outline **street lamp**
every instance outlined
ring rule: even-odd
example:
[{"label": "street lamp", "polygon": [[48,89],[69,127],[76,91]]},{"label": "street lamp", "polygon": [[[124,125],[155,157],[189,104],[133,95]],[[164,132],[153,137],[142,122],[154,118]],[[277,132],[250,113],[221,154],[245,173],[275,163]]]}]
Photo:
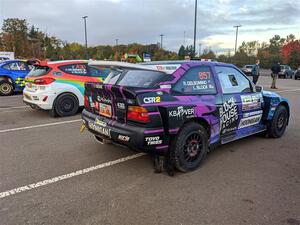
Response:
[{"label": "street lamp", "polygon": [[161,40],[161,45],[160,46],[162,50],[163,47],[163,38],[164,34],[160,34]]},{"label": "street lamp", "polygon": [[197,21],[197,0],[195,0],[195,10],[194,25],[194,37],[193,52],[195,56],[196,50],[196,35]]},{"label": "street lamp", "polygon": [[85,35],[85,47],[86,59],[90,58],[88,57],[87,42],[87,35],[86,22],[86,18],[88,18],[88,16],[83,16],[82,18],[84,19],[84,23]]},{"label": "street lamp", "polygon": [[237,47],[237,43],[238,35],[238,31],[239,27],[242,27],[242,25],[237,25],[232,27],[236,28],[236,34],[235,47],[235,53],[236,55]]}]

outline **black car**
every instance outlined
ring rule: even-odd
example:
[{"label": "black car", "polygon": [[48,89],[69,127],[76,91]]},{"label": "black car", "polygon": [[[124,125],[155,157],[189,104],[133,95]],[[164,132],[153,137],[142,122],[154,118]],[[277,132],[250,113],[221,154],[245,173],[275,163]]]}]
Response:
[{"label": "black car", "polygon": [[278,75],[279,78],[282,78],[287,79],[288,78],[292,79],[293,77],[294,72],[291,68],[290,66],[286,65],[280,65],[281,69],[281,70]]},{"label": "black car", "polygon": [[294,80],[300,79],[300,65],[295,72],[294,78],[296,79]]}]

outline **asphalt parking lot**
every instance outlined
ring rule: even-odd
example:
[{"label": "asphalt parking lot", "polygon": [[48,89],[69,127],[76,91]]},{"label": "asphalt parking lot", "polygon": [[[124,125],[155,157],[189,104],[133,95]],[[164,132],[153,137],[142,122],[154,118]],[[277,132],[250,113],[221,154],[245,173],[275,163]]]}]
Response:
[{"label": "asphalt parking lot", "polygon": [[[285,135],[280,139],[269,139],[257,136],[250,137],[218,148],[210,153],[201,168],[191,173],[176,173],[175,177],[153,173],[152,160],[149,156],[133,152],[127,149],[111,145],[102,145],[96,142],[90,133],[86,132],[82,134],[79,131],[81,123],[80,115],[66,118],[51,118],[46,112],[33,110],[22,103],[22,95],[0,97],[0,225],[35,224],[81,224],[201,224],[232,225],[237,224],[300,225],[300,81],[290,80],[279,80],[277,92],[289,99],[291,106],[291,120]],[[268,89],[272,80],[267,77],[260,77],[259,84]]]}]

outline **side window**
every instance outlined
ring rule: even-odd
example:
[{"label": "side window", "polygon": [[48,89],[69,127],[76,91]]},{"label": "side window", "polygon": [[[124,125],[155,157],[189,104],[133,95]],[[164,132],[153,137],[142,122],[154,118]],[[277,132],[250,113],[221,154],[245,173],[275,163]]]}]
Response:
[{"label": "side window", "polygon": [[18,62],[14,62],[10,63],[4,66],[5,69],[12,70],[17,70],[17,71],[21,70],[20,66]]},{"label": "side window", "polygon": [[87,75],[87,65],[85,64],[73,64],[69,65],[59,66],[59,69],[66,73],[74,75],[85,76]]},{"label": "side window", "polygon": [[194,67],[188,70],[183,76],[175,85],[173,89],[174,91],[179,92],[186,94],[215,94],[216,92],[215,82],[214,81],[213,76],[209,67],[207,66],[197,66],[199,67]]},{"label": "side window", "polygon": [[102,68],[100,69],[92,67],[87,67],[89,68],[89,72],[88,75],[94,77],[99,77],[103,79],[103,80],[107,77],[110,72],[110,69],[106,68]]},{"label": "side window", "polygon": [[221,86],[222,90],[224,94],[233,93],[247,93],[252,92],[250,82],[244,75],[234,68],[230,67],[217,66],[215,67]]}]

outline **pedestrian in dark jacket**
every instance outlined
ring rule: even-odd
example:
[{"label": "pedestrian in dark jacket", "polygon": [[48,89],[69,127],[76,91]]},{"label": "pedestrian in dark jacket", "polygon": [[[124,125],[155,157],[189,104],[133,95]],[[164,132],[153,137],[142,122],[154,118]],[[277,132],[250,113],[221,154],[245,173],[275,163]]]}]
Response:
[{"label": "pedestrian in dark jacket", "polygon": [[256,63],[253,67],[251,72],[253,79],[253,83],[256,85],[257,82],[259,77],[259,67],[260,61],[258,60],[256,60]]},{"label": "pedestrian in dark jacket", "polygon": [[271,68],[272,74],[271,72],[272,82],[271,89],[277,89],[276,84],[276,80],[280,71],[281,71],[280,64],[279,62],[275,63],[274,63]]}]

